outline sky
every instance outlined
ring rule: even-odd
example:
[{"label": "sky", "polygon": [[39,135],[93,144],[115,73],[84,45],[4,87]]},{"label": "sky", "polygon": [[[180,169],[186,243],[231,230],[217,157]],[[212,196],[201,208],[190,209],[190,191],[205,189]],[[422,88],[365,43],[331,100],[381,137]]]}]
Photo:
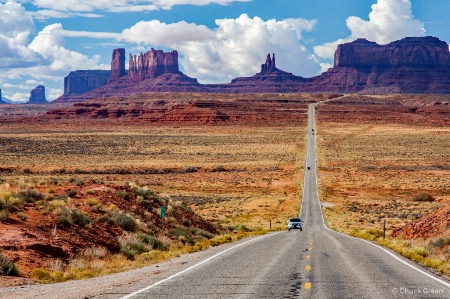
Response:
[{"label": "sky", "polygon": [[239,76],[251,76],[258,72],[268,53],[275,53],[278,68],[303,77],[310,77],[318,75],[332,66],[334,52],[338,44],[361,38],[384,44],[410,36],[435,36],[450,44],[450,0],[232,0],[16,0],[12,1],[0,1],[0,87],[3,97],[16,102],[28,101],[32,89],[39,85],[46,86],[46,97],[50,102],[64,93],[64,78],[73,70],[110,69],[112,51],[116,48],[125,48],[127,53],[137,54],[148,51],[152,48],[167,51],[178,50],[180,70],[190,77],[197,78],[200,83],[226,83]]}]

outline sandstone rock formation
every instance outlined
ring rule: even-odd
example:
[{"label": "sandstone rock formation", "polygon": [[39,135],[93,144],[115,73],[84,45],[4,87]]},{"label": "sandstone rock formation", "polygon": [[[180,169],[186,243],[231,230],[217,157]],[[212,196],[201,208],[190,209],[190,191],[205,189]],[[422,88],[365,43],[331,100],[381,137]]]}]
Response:
[{"label": "sandstone rock formation", "polygon": [[[112,56],[111,71],[77,71],[81,75],[71,73],[65,80],[65,91],[64,95],[55,100],[56,103],[69,101],[78,102],[88,99],[109,97],[114,96],[127,96],[144,92],[196,92],[205,91],[203,87],[198,83],[197,79],[191,78],[179,71],[177,50],[167,52],[152,49],[146,53],[142,53],[138,56],[129,54],[129,70],[126,74],[125,67],[125,49],[115,49]],[[94,79],[100,79],[99,72],[104,72],[105,77],[98,81]],[[94,88],[90,88],[94,85],[98,85]]]},{"label": "sandstone rock formation", "polygon": [[76,101],[77,96],[78,96],[95,89],[106,84],[106,82],[110,79],[111,75],[111,70],[78,70],[69,73],[69,75],[64,78],[64,94],[55,102],[65,102]]},{"label": "sandstone rock formation", "polygon": [[178,92],[182,91],[203,92],[245,93],[264,92],[321,92],[378,94],[389,93],[450,93],[450,54],[448,44],[434,37],[410,37],[385,45],[380,45],[360,38],[353,42],[339,45],[335,53],[334,67],[319,76],[311,78],[304,78],[281,70],[276,67],[275,55],[267,55],[265,63],[261,65],[261,72],[249,77],[239,77],[226,84],[199,84],[196,79],[187,76],[179,71],[177,51],[167,52],[152,49],[148,52],[129,56],[129,73],[125,72],[125,49],[115,49],[112,56],[111,71],[75,71],[65,78],[65,93],[55,102],[78,101],[100,97],[123,96],[145,92]]},{"label": "sandstone rock formation", "polygon": [[125,49],[121,48],[119,48],[113,50],[111,65],[111,79],[114,80],[118,78],[122,77],[126,75],[125,66]]},{"label": "sandstone rock formation", "polygon": [[362,39],[358,39],[353,42],[339,45],[335,53],[334,67],[321,75],[315,78],[302,89],[308,91],[358,92],[374,94],[389,93],[450,93],[450,54],[448,44],[434,37],[409,37],[386,45],[381,45]]},{"label": "sandstone rock formation", "polygon": [[358,39],[353,42],[339,45],[335,53],[334,68],[343,67],[366,68],[381,67],[412,67],[419,68],[424,67],[428,68],[433,67],[450,67],[450,54],[448,44],[434,37],[410,37],[382,46],[364,39]]},{"label": "sandstone rock formation", "polygon": [[178,74],[182,74],[179,70],[178,61],[178,52],[175,50],[171,52],[164,52],[161,50],[156,50],[152,49],[144,54],[141,52],[139,56],[129,54],[129,74],[130,78],[136,78],[140,81],[153,78],[167,73]]},{"label": "sandstone rock formation", "polygon": [[46,104],[50,103],[46,100],[45,93],[45,87],[41,85],[40,85],[30,91],[30,97],[28,102],[26,103],[29,104]]}]

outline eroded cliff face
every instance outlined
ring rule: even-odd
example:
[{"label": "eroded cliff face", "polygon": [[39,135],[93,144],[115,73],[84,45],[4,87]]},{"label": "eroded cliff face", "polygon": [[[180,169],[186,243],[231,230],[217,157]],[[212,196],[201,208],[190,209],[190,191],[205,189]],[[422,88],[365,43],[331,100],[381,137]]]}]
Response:
[{"label": "eroded cliff face", "polygon": [[381,45],[362,39],[358,39],[353,42],[339,45],[335,53],[334,67],[306,84],[302,89],[306,91],[330,91],[334,92],[380,94],[391,93],[450,93],[450,54],[448,44],[434,37],[409,37],[386,45]]},{"label": "eroded cliff face", "polygon": [[167,73],[180,74],[178,62],[178,53],[176,50],[169,52],[164,52],[161,50],[156,50],[152,49],[144,54],[141,52],[139,56],[129,54],[129,77],[140,81],[153,78]]},{"label": "eroded cliff face", "polygon": [[409,37],[384,45],[379,45],[364,39],[358,39],[353,42],[339,45],[335,53],[334,63],[334,67],[351,67],[355,68],[376,67],[411,67],[415,68],[430,67],[450,67],[450,54],[448,44],[434,37]]},{"label": "eroded cliff face", "polygon": [[115,49],[112,56],[111,71],[80,71],[72,72],[65,79],[65,94],[55,102],[79,101],[101,97],[124,96],[146,92],[221,92],[225,93],[282,92],[323,92],[379,94],[390,93],[450,93],[450,54],[448,44],[434,37],[410,37],[385,45],[379,45],[364,39],[358,39],[353,42],[339,45],[335,53],[334,67],[321,75],[311,78],[304,78],[281,70],[276,67],[275,54],[267,55],[265,63],[261,65],[261,72],[249,77],[240,77],[233,79],[230,83],[201,85],[195,78],[189,77],[179,71],[177,50],[167,52],[152,49],[148,52],[137,55],[130,54],[128,63],[129,71],[125,71],[125,49]]}]

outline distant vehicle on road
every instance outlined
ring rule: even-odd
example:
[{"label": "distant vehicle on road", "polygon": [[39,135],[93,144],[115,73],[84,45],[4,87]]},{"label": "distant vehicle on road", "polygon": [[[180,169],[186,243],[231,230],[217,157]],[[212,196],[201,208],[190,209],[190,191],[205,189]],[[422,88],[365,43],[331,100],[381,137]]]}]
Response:
[{"label": "distant vehicle on road", "polygon": [[308,170],[312,169],[308,166],[307,169]]},{"label": "distant vehicle on road", "polygon": [[292,229],[300,229],[301,232],[302,230],[302,220],[299,218],[290,218],[288,222],[288,231],[290,231]]}]

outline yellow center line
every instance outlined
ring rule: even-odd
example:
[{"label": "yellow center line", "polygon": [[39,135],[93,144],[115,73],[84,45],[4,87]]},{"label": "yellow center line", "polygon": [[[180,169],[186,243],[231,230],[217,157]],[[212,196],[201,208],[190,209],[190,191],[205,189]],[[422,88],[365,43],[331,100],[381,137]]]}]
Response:
[{"label": "yellow center line", "polygon": [[306,258],[309,259],[310,257],[310,255],[307,255]]},{"label": "yellow center line", "polygon": [[308,248],[308,251],[311,251],[312,249],[313,248]]},{"label": "yellow center line", "polygon": [[311,270],[311,266],[310,265],[306,265],[306,270],[309,271]]},{"label": "yellow center line", "polygon": [[312,286],[310,282],[306,282],[305,285],[305,289],[311,289],[311,285]]}]

